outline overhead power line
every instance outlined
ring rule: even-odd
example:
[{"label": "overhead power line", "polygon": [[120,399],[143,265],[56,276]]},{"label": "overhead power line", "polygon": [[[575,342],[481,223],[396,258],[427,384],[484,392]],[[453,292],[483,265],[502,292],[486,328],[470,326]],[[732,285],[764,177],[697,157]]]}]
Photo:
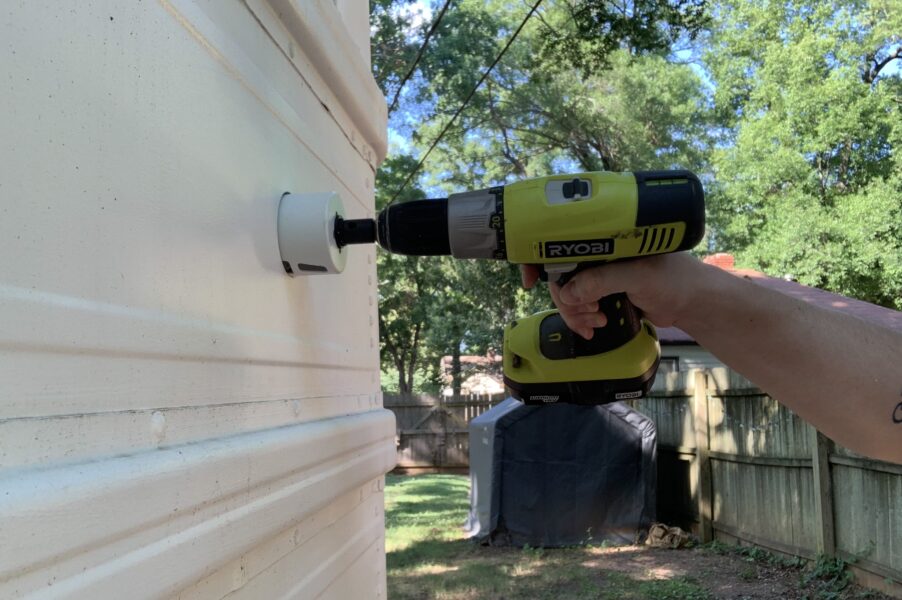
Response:
[{"label": "overhead power line", "polygon": [[405,76],[402,79],[395,93],[393,100],[388,109],[390,115],[396,107],[403,87],[412,75],[416,68],[421,58],[433,35],[445,14],[452,0],[446,0],[439,13],[427,32],[414,60]]},{"label": "overhead power line", "polygon": [[415,167],[408,175],[391,199],[388,204],[392,204],[398,197],[422,166],[429,155],[467,105],[481,85],[504,55],[513,42],[542,2],[544,0],[537,0],[528,13],[497,56],[491,64],[482,75],[479,80],[460,106],[451,117]]}]

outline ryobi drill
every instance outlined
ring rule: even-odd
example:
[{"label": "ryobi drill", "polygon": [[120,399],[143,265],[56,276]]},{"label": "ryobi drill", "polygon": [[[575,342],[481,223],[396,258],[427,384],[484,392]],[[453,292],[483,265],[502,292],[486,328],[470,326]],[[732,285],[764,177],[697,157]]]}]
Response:
[{"label": "ryobi drill", "polygon": [[[411,201],[388,206],[374,219],[348,220],[336,219],[335,240],[338,246],[377,241],[385,250],[406,255],[451,255],[458,258],[505,259],[514,264],[538,264],[544,276],[556,277],[560,283],[580,269],[599,263],[691,249],[701,240],[705,228],[704,192],[697,176],[687,171],[627,172],[597,172],[550,176],[434,199]],[[599,404],[645,396],[651,386],[661,357],[656,332],[623,293],[601,298],[599,308],[607,317],[607,325],[596,329],[590,341],[569,330],[557,310],[544,311],[508,324],[504,332],[503,351],[504,382],[514,397],[531,404],[562,402],[581,404]]]}]

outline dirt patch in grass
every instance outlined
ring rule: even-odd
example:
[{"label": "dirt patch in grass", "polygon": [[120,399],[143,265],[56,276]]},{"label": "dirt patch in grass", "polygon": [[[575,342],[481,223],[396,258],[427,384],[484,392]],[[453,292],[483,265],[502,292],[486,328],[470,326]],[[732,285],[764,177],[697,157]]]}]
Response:
[{"label": "dirt patch in grass", "polygon": [[682,578],[697,582],[711,598],[742,598],[753,599],[776,598],[799,598],[804,597],[798,588],[798,569],[765,565],[747,561],[739,556],[711,551],[707,548],[676,550],[653,549],[645,547],[628,547],[624,548],[593,548],[588,552],[595,557],[584,564],[598,569],[616,571],[638,581]]},{"label": "dirt patch in grass", "polygon": [[666,550],[637,546],[608,547],[590,546],[559,549],[487,547],[464,540],[462,528],[468,509],[468,478],[454,475],[429,475],[414,477],[388,476],[386,488],[386,540],[389,600],[504,600],[523,599],[574,600],[659,599],[664,600],[753,599],[778,598],[795,599],[888,598],[850,585],[842,576],[842,565],[821,565],[821,571],[807,570],[763,552],[717,545],[685,550]]}]

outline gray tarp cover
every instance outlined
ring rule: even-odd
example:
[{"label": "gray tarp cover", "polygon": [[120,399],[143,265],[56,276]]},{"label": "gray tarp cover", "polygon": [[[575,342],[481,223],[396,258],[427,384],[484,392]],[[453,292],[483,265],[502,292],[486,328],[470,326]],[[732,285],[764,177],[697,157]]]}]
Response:
[{"label": "gray tarp cover", "polygon": [[649,418],[622,403],[594,406],[559,405],[527,406],[510,398],[470,422],[469,428],[470,468],[471,487],[470,512],[465,528],[471,538],[490,544],[543,547],[564,546],[603,540],[634,542],[638,534],[648,528],[655,516],[656,460],[656,428]]}]

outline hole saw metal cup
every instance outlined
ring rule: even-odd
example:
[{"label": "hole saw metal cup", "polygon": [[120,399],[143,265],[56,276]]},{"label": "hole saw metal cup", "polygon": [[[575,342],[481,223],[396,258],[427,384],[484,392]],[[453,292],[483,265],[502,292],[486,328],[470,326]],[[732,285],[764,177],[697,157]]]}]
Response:
[{"label": "hole saw metal cup", "polygon": [[284,194],[281,199],[278,212],[278,241],[283,267],[289,275],[336,274],[344,270],[347,260],[347,252],[338,246],[335,239],[335,225],[337,217],[344,218],[344,210],[340,196],[334,192],[320,192],[322,193]]}]

